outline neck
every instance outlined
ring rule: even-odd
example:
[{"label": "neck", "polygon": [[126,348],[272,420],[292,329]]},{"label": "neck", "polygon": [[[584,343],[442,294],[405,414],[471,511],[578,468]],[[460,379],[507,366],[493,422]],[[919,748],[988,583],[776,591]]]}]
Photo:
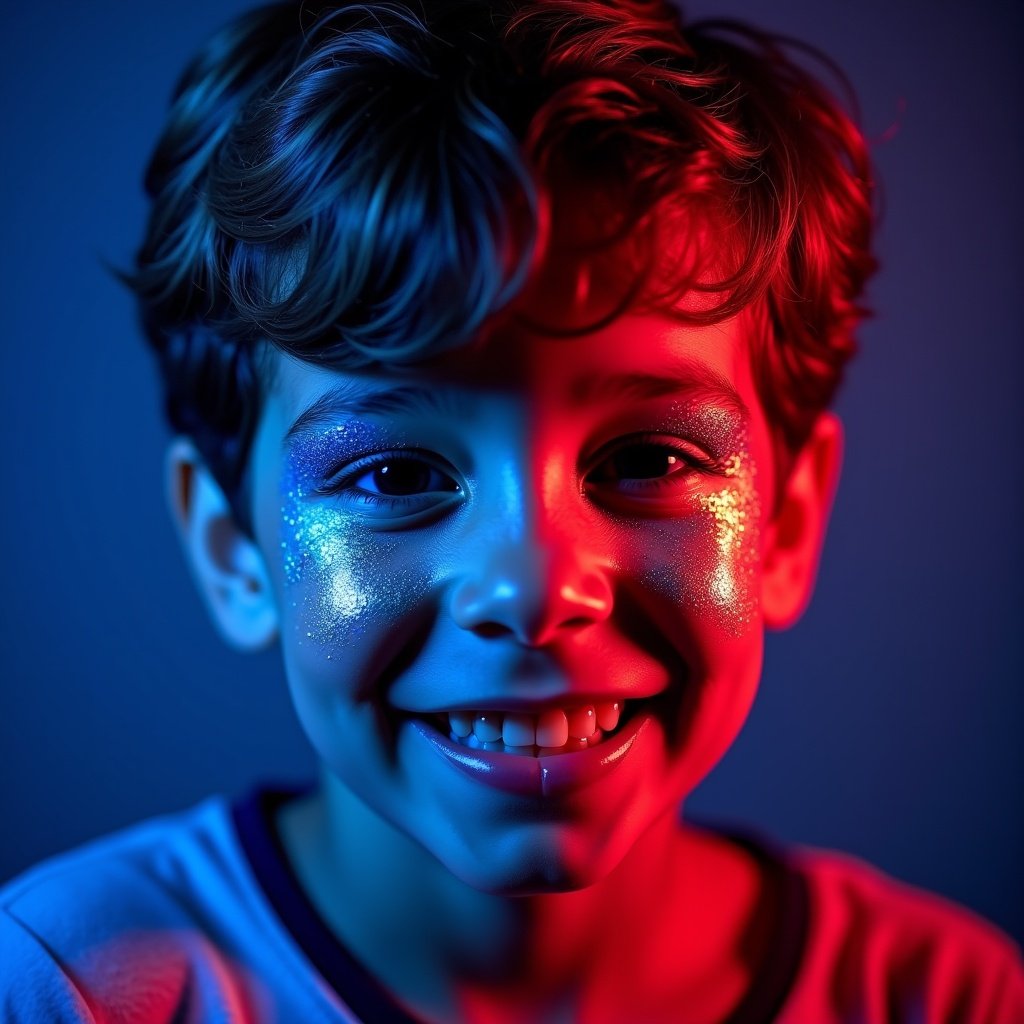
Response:
[{"label": "neck", "polygon": [[[680,826],[673,812],[661,817],[606,878],[580,891],[508,896],[482,892],[462,882],[416,842],[381,818],[327,775],[319,792],[284,809],[278,828],[300,880],[322,917],[354,956],[411,1010],[430,1019],[492,1019],[493,1004],[502,1005],[510,1019],[559,1019],[556,1006],[577,1007],[567,1015],[577,1020],[580,1002],[615,996],[597,991],[611,979],[629,978],[648,993],[669,980],[675,989],[691,975],[695,988],[706,988],[711,977],[720,993],[745,984],[745,968],[735,955],[756,899],[756,881],[735,848],[725,858],[722,841]],[[680,958],[668,971],[663,956],[666,943]],[[731,967],[731,982],[722,981],[722,964]],[[660,948],[659,969],[647,952]]]}]

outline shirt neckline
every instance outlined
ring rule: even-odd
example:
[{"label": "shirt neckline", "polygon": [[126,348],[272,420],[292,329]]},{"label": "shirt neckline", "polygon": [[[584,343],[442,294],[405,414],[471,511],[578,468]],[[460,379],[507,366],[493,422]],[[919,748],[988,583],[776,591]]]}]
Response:
[{"label": "shirt neckline", "polygon": [[[409,1014],[357,960],[329,928],[307,896],[291,866],[274,824],[276,814],[285,803],[311,792],[312,784],[303,786],[260,786],[229,806],[236,836],[257,884],[281,922],[306,957],[345,1004],[362,1021],[384,1024],[423,1024],[419,1019]],[[809,916],[809,888],[805,876],[780,848],[753,832],[700,825],[739,846],[758,860],[766,879],[765,891],[771,904],[765,908],[766,918],[772,922],[772,940],[751,986],[723,1024],[769,1024],[777,1018],[797,979],[807,939]]]}]

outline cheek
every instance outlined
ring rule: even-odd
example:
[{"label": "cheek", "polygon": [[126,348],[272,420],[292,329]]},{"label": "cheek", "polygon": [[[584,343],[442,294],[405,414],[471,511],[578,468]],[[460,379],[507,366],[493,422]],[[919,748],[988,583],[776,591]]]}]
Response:
[{"label": "cheek", "polygon": [[390,631],[422,601],[430,587],[422,559],[413,556],[408,543],[400,545],[392,534],[371,532],[352,515],[325,502],[311,503],[303,500],[301,488],[291,488],[284,497],[279,530],[282,561],[285,655],[304,678],[336,689],[340,681],[357,689],[366,663],[378,654]]},{"label": "cheek", "polygon": [[658,527],[658,543],[645,545],[643,573],[644,584],[688,614],[698,635],[706,632],[705,626],[723,639],[741,640],[759,631],[760,555],[759,531],[761,512],[753,465],[748,455],[734,456],[726,473],[726,485],[714,491],[694,496],[691,515]]},{"label": "cheek", "polygon": [[688,665],[691,683],[681,690],[677,731],[668,735],[669,748],[676,756],[670,789],[677,794],[688,794],[728,749],[745,722],[757,690],[763,656],[763,631],[760,613],[760,503],[750,460],[743,455],[734,461],[722,486],[693,496],[689,514],[659,523],[642,545],[640,578],[666,634]]}]

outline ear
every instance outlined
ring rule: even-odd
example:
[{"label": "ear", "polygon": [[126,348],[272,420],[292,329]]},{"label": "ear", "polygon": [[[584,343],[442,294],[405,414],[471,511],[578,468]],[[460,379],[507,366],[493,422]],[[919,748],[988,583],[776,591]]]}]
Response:
[{"label": "ear", "polygon": [[766,530],[762,579],[762,607],[765,623],[769,628],[783,629],[793,624],[802,614],[812,594],[820,556],[842,461],[843,439],[842,423],[834,414],[826,412],[819,416],[806,442],[798,453],[777,501],[774,515]]},{"label": "ear", "polygon": [[256,544],[236,523],[225,494],[210,473],[190,439],[179,437],[170,443],[165,462],[167,495],[173,519],[194,579],[217,629],[227,643],[239,650],[258,650],[271,644],[277,637],[278,613],[263,555]]}]

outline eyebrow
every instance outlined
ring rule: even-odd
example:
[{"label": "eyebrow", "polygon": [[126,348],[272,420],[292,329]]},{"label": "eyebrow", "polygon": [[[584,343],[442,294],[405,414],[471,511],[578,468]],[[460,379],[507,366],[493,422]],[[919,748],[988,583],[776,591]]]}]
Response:
[{"label": "eyebrow", "polygon": [[749,418],[748,407],[729,380],[722,374],[705,364],[689,357],[681,357],[664,373],[590,374],[579,379],[572,388],[571,398],[574,404],[582,405],[593,404],[612,398],[622,398],[643,400],[684,393],[691,400],[713,402],[730,408],[745,419]]},{"label": "eyebrow", "polygon": [[[666,374],[645,373],[591,374],[579,378],[570,389],[570,400],[574,406],[592,405],[611,398],[643,400],[684,393],[692,400],[715,402],[730,408],[743,418],[749,417],[747,406],[727,378],[707,365],[689,358],[682,358],[676,362]],[[285,449],[299,436],[336,423],[341,419],[384,414],[413,414],[454,412],[458,415],[469,415],[456,392],[443,388],[426,388],[408,385],[369,391],[356,382],[346,381],[331,387],[296,418],[287,431],[282,442]]]},{"label": "eyebrow", "polygon": [[439,413],[454,411],[465,416],[466,410],[453,392],[441,388],[431,389],[407,385],[370,391],[350,380],[331,387],[296,418],[284,436],[283,444],[286,448],[299,436],[336,423],[343,418],[356,418],[377,414],[420,414],[428,412]]}]

